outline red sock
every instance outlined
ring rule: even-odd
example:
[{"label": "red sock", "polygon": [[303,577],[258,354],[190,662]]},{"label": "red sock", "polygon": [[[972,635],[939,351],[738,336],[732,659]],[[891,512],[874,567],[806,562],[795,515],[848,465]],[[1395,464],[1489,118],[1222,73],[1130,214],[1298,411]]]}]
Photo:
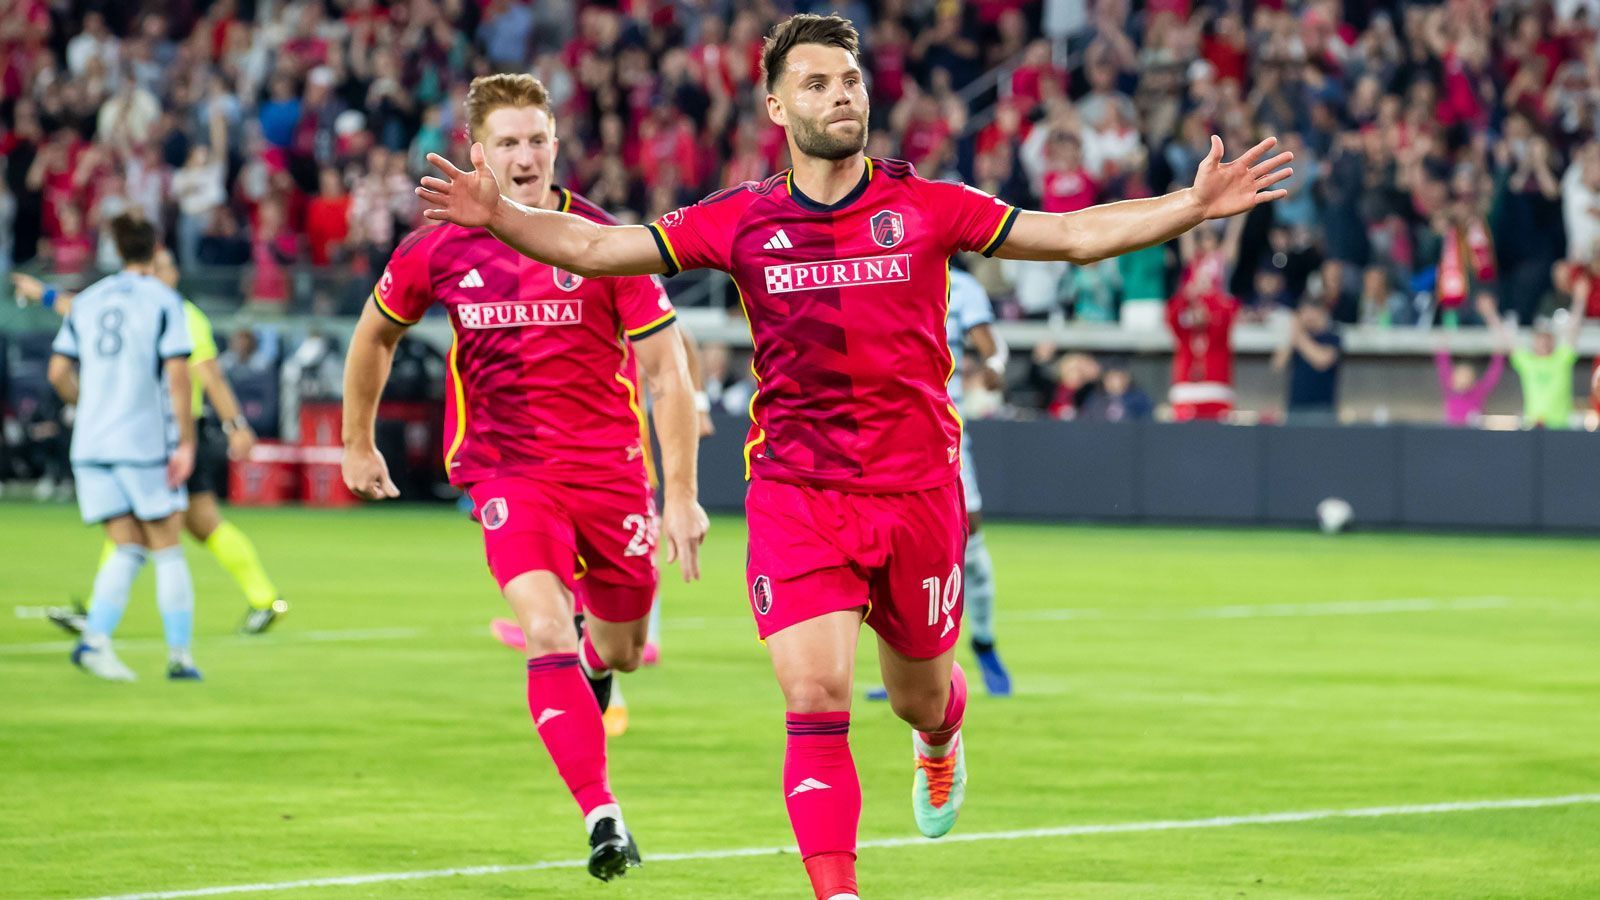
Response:
[{"label": "red sock", "polygon": [[602,717],[593,692],[579,667],[576,653],[554,653],[527,662],[527,692],[529,708],[537,730],[558,772],[584,814],[603,804],[613,804],[617,801],[609,788],[606,767],[606,741]]},{"label": "red sock", "polygon": [[590,674],[603,675],[609,667],[608,667],[595,648],[586,629],[580,641],[580,652],[583,658],[583,662]]},{"label": "red sock", "polygon": [[856,893],[855,862],[856,839],[862,801],[859,782],[848,744],[849,712],[791,713],[787,716],[787,741],[783,781],[789,818],[817,898],[824,900],[840,893]]},{"label": "red sock", "polygon": [[960,727],[964,716],[967,698],[967,685],[964,673],[959,663],[954,663],[952,673],[948,700],[942,723],[937,730],[930,732],[918,732],[918,737],[925,743],[933,747],[938,747],[948,744]]}]

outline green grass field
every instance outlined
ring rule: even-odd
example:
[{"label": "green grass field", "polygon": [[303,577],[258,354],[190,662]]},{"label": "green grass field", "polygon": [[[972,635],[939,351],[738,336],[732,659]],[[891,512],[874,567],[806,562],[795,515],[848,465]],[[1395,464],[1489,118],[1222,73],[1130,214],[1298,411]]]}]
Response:
[{"label": "green grass field", "polygon": [[[1576,539],[1064,527],[993,524],[988,531],[1000,583],[1000,636],[1020,693],[1002,702],[975,694],[968,719],[970,790],[955,841],[864,848],[860,870],[866,898],[1259,897],[1600,897],[1600,544]],[[612,779],[646,856],[646,868],[608,886],[563,863],[583,855],[582,824],[530,728],[520,659],[490,640],[486,622],[501,611],[473,526],[447,509],[236,510],[295,607],[278,631],[259,639],[232,636],[243,602],[203,550],[190,552],[200,598],[197,656],[205,684],[167,684],[150,574],[142,576],[118,642],[140,683],[103,684],[69,666],[67,641],[27,609],[87,592],[99,542],[67,506],[0,505],[0,896],[83,897],[470,867],[523,868],[249,893],[247,897],[809,897],[798,857],[772,850],[719,858],[716,852],[790,844],[779,784],[783,738],[781,703],[742,598],[743,523],[715,521],[703,584],[667,583],[664,666],[626,677],[633,729],[610,748]],[[852,737],[866,800],[860,835],[869,842],[913,836],[907,732],[883,705],[856,704]],[[1232,824],[1230,816],[1379,808],[1374,815]],[[1417,812],[1414,805],[1567,797],[1536,807]],[[876,665],[864,641],[858,681],[870,684]],[[1051,836],[994,833],[1080,827]]]}]

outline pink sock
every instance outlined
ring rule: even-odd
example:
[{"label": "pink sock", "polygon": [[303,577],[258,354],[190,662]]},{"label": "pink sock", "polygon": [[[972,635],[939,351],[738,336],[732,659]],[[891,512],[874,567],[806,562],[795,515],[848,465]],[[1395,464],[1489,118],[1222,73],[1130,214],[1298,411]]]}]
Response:
[{"label": "pink sock", "polygon": [[918,737],[929,746],[940,747],[948,744],[960,727],[964,716],[967,698],[967,685],[965,675],[959,663],[954,663],[952,673],[948,700],[942,723],[937,730],[930,732],[918,732]]},{"label": "pink sock", "polygon": [[609,668],[594,647],[586,629],[580,641],[580,652],[583,657],[583,661],[589,673],[595,675],[603,675]]},{"label": "pink sock", "polygon": [[856,893],[854,866],[857,832],[862,802],[860,786],[848,742],[849,712],[811,713],[788,713],[787,722],[788,734],[784,767],[784,786],[788,815],[818,899],[841,893]]},{"label": "pink sock", "polygon": [[617,803],[608,785],[606,766],[606,741],[602,716],[592,690],[579,666],[576,653],[554,653],[527,662],[527,692],[529,708],[537,730],[558,772],[585,815],[599,805]]}]

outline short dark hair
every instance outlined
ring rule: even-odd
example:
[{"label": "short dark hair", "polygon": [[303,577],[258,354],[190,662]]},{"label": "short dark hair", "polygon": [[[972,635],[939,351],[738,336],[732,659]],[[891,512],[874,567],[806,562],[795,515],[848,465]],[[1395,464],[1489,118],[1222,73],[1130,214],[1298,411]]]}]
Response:
[{"label": "short dark hair", "polygon": [[157,246],[157,233],[153,224],[141,217],[124,212],[112,219],[110,226],[113,239],[118,252],[125,264],[141,264],[153,262]]},{"label": "short dark hair", "polygon": [[767,91],[771,93],[782,75],[788,55],[795,46],[803,44],[816,44],[837,47],[853,54],[859,54],[859,36],[851,21],[836,15],[822,16],[811,14],[797,14],[779,23],[765,41],[762,59],[762,70]]}]

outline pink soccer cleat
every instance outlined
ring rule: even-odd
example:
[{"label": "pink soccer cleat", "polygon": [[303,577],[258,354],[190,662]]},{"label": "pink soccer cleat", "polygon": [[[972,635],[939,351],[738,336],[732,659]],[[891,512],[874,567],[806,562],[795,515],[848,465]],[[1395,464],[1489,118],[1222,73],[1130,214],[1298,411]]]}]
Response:
[{"label": "pink soccer cleat", "polygon": [[512,620],[501,618],[491,620],[491,632],[496,639],[509,648],[521,652],[526,649],[525,636],[520,627]]},{"label": "pink soccer cleat", "polygon": [[644,648],[642,656],[642,663],[646,666],[654,666],[659,664],[661,655],[659,645],[654,642],[647,642]]}]

